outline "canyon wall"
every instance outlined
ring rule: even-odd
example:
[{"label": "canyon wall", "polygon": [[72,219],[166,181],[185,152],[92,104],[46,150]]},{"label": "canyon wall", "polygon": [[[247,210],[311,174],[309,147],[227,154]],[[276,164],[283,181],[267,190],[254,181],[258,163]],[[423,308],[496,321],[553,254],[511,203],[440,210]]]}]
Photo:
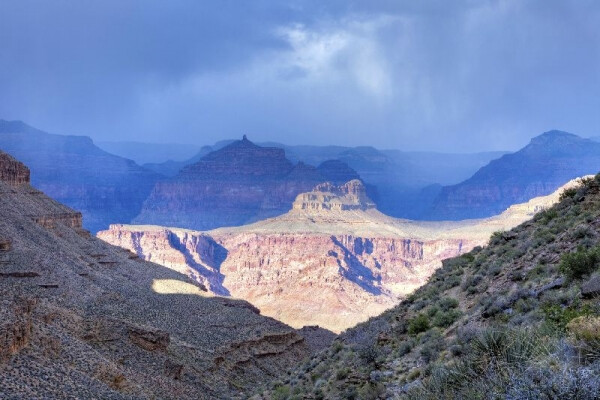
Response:
[{"label": "canyon wall", "polygon": [[396,304],[400,298],[426,282],[444,259],[454,257],[486,243],[493,232],[516,226],[557,201],[563,189],[577,185],[577,180],[571,181],[551,195],[533,199],[526,203],[512,206],[500,215],[487,219],[456,222],[422,222],[394,219],[377,211],[374,204],[367,196],[362,182],[354,180],[343,185],[319,184],[313,191],[298,195],[291,210],[282,216],[235,228],[223,228],[205,232],[156,226],[111,225],[109,230],[98,233],[98,237],[110,243],[130,250],[143,259],[161,264],[189,276],[214,294],[245,299],[260,309],[262,313],[294,326],[317,325],[339,332],[380,313]]},{"label": "canyon wall", "polygon": [[247,300],[260,309],[262,314],[273,317],[295,327],[318,325],[336,331],[340,331],[365,320],[396,304],[398,297],[406,294],[422,284],[434,270],[441,265],[441,260],[461,254],[482,242],[481,240],[455,239],[423,240],[301,233],[279,234],[243,233],[206,233],[155,227],[132,227],[112,224],[110,229],[99,233],[98,238],[130,250],[146,260],[161,264],[192,277],[216,294],[231,296]]}]

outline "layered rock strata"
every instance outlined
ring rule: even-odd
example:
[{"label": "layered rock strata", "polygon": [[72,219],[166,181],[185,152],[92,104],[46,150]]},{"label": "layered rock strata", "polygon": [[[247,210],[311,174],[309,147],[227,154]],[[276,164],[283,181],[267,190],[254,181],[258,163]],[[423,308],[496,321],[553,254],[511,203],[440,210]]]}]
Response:
[{"label": "layered rock strata", "polygon": [[133,223],[166,225],[199,230],[213,229],[224,226],[236,226],[283,214],[289,211],[296,196],[300,193],[310,191],[315,185],[327,181],[338,183],[359,177],[356,172],[340,161],[331,161],[316,167],[299,162],[295,165],[286,158],[284,150],[279,148],[257,146],[245,137],[241,140],[234,142],[201,158],[197,163],[186,166],[176,177],[158,182]]},{"label": "layered rock strata", "polygon": [[559,192],[549,197],[536,199],[522,205],[512,207],[500,216],[488,219],[459,222],[418,222],[391,218],[378,212],[359,181],[351,181],[344,185],[319,185],[312,192],[299,195],[291,211],[285,215],[238,228],[225,228],[204,232],[154,226],[134,226],[112,225],[110,229],[99,233],[97,237],[136,253],[142,258],[162,264],[190,276],[216,294],[243,298],[259,308],[261,312],[294,326],[318,325],[338,332],[378,314],[397,303],[398,299],[424,283],[444,259],[456,256],[486,242],[493,232],[515,226],[558,199]]}]

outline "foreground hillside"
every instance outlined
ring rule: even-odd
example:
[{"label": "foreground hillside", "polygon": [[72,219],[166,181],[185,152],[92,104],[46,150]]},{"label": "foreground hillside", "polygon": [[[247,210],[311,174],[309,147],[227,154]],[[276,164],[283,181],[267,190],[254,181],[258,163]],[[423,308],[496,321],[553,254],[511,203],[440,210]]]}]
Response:
[{"label": "foreground hillside", "polygon": [[141,167],[132,161],[106,152],[95,145],[89,137],[50,134],[31,127],[19,121],[8,121],[0,120],[0,148],[28,165],[32,171],[32,185],[41,190],[49,196],[58,201],[82,212],[84,219],[84,226],[93,232],[106,228],[111,223],[119,222],[128,223],[139,213],[143,202],[149,194],[160,175]]},{"label": "foreground hillside", "polygon": [[355,179],[343,185],[320,184],[313,191],[301,194],[296,198],[291,211],[281,216],[241,227],[220,229],[204,232],[158,226],[112,225],[109,230],[98,232],[98,238],[130,250],[146,260],[156,262],[185,274],[218,295],[228,295],[249,301],[267,315],[298,328],[307,325],[317,325],[338,332],[353,326],[397,304],[399,299],[423,284],[440,265],[442,259],[456,256],[485,243],[494,231],[511,228],[528,219],[538,210],[548,207],[558,200],[558,194],[534,199],[527,203],[513,206],[500,215],[489,219],[458,222],[420,222],[395,219],[381,213],[367,196],[364,185]]},{"label": "foreground hillside", "polygon": [[435,272],[428,282],[396,307],[346,332],[328,349],[289,373],[288,377],[255,398],[283,399],[318,398],[336,399],[343,398],[373,399],[380,398],[433,399],[597,399],[600,391],[600,176],[583,180],[581,187],[565,190],[558,204],[511,230],[494,234],[487,245],[456,258],[445,260],[443,267]]},{"label": "foreground hillside", "polygon": [[133,254],[94,238],[81,227],[82,215],[56,202],[29,185],[29,169],[7,154],[0,152],[0,399],[64,398],[96,398],[109,399],[132,398],[245,398],[247,392],[258,384],[272,379],[333,336],[314,327],[298,331],[272,319],[261,316],[258,310],[246,302],[210,296],[204,288],[178,273],[158,265],[143,261]]}]

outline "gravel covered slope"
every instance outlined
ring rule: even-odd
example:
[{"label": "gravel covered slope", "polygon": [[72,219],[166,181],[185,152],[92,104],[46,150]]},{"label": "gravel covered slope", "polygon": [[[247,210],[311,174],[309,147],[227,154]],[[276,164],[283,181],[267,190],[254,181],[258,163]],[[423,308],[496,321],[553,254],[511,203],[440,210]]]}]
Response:
[{"label": "gravel covered slope", "polygon": [[[308,344],[299,332],[270,318],[261,316],[258,310],[245,302],[209,296],[203,288],[183,275],[158,265],[140,260],[134,254],[91,237],[81,226],[81,214],[57,203],[24,182],[11,182],[7,179],[0,184],[0,398],[219,398],[244,398],[247,391],[260,383],[270,380],[318,347],[313,340]],[[327,335],[320,341],[332,339]]]}]

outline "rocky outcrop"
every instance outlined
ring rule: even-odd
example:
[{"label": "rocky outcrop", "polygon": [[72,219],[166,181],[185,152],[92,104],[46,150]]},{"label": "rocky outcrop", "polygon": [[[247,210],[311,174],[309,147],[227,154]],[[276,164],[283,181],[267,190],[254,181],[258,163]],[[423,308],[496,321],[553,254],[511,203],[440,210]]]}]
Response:
[{"label": "rocky outcrop", "polygon": [[296,196],[300,193],[309,191],[316,185],[330,179],[352,179],[358,177],[357,173],[341,162],[334,162],[316,167],[301,163],[294,165],[285,156],[285,151],[279,148],[257,146],[245,137],[206,155],[197,162],[184,168],[176,177],[158,182],[133,223],[152,224],[202,230],[212,229],[224,226],[236,226],[279,215],[289,211]]},{"label": "rocky outcrop", "polygon": [[57,224],[62,224],[66,226],[70,227],[74,229],[82,229],[82,214],[78,212],[73,212],[71,213],[60,213],[48,215],[36,216],[32,216],[31,219],[37,224],[43,227],[48,229],[52,229],[56,228]]},{"label": "rocky outcrop", "polygon": [[12,300],[2,299],[0,310],[0,366],[8,361],[15,355],[28,345],[31,339],[32,329],[32,319],[31,314],[36,304],[35,299],[25,298],[17,298]]},{"label": "rocky outcrop", "polygon": [[10,185],[16,186],[17,185],[26,184],[30,182],[30,172],[28,168],[23,164],[16,160],[8,154],[0,151],[0,180]]},{"label": "rocky outcrop", "polygon": [[302,353],[301,346],[305,339],[295,331],[287,331],[278,333],[266,334],[256,338],[228,344],[217,351],[218,356],[213,359],[214,367],[221,369],[227,369],[231,370],[237,367],[242,366],[256,359],[272,357],[285,352],[295,352]]},{"label": "rocky outcrop", "polygon": [[359,180],[353,180],[344,184],[337,186],[329,182],[317,185],[313,191],[298,195],[292,206],[293,210],[303,210],[324,211],[329,210],[338,211],[361,210],[376,209],[375,205],[367,196],[364,184]]},{"label": "rocky outcrop", "polygon": [[131,327],[128,331],[129,339],[136,345],[148,351],[165,351],[170,343],[170,337],[168,332],[157,330],[147,330],[135,327]]},{"label": "rocky outcrop", "polygon": [[7,252],[11,250],[12,248],[12,240],[11,240],[7,238],[0,238],[0,252]]},{"label": "rocky outcrop", "polygon": [[532,198],[550,194],[566,182],[580,176],[597,173],[600,169],[600,143],[565,132],[550,131],[532,139],[528,145],[516,153],[505,155],[482,168],[469,179],[459,184],[443,188],[425,217],[434,220],[455,220],[487,217],[500,213],[512,204],[525,202]]}]

